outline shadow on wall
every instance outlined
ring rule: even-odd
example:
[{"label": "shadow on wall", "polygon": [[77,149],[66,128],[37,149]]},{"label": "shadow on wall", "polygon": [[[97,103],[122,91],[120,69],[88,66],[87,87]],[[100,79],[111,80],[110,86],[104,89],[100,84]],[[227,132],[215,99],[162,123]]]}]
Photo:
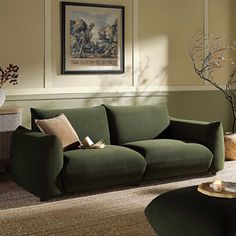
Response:
[{"label": "shadow on wall", "polygon": [[[150,66],[151,58],[146,56],[145,59],[145,63],[139,63],[138,74],[138,80],[139,84],[142,88],[143,85],[145,88],[152,86],[150,85],[159,86],[165,86],[167,85],[168,77],[167,64],[166,66],[162,66],[159,71],[161,71],[160,72],[153,75],[153,77],[149,78],[146,72],[149,70]],[[159,90],[160,92],[160,89]]]},{"label": "shadow on wall", "polygon": [[[101,89],[94,93],[88,98],[84,99],[83,106],[86,107],[94,105],[94,99],[100,99],[104,100],[104,103],[108,103],[112,105],[135,105],[144,104],[163,103],[167,103],[167,93],[155,88],[159,86],[165,85],[165,82],[167,78],[167,66],[163,68],[160,72],[154,75],[150,79],[146,74],[150,66],[150,58],[147,56],[145,62],[140,62],[138,67],[135,72],[137,75],[137,82],[138,86],[134,86],[135,90],[131,92],[120,92],[119,87],[123,88],[122,87],[123,82],[120,78],[116,81],[108,82],[108,76],[104,75],[100,77],[101,81],[99,86]],[[126,67],[126,74],[132,74],[132,67]],[[113,87],[115,86],[118,88],[112,92],[109,91],[111,87]]]},{"label": "shadow on wall", "polygon": [[[46,109],[72,108],[75,107],[87,107],[96,106],[101,104],[122,105],[131,105],[148,104],[167,103],[167,94],[162,91],[158,91],[153,88],[151,91],[143,91],[151,87],[155,84],[160,84],[164,81],[167,76],[167,68],[163,68],[163,70],[159,73],[157,73],[150,77],[147,72],[150,66],[150,60],[148,57],[143,61],[135,68],[135,72],[137,77],[137,82],[138,86],[134,88],[134,91],[124,92],[120,92],[119,89],[122,89],[123,79],[130,79],[128,78],[120,78],[119,75],[114,76],[114,80],[110,80],[109,75],[101,75],[100,80],[101,80],[100,87],[95,93],[77,94],[62,94],[59,99],[57,95],[49,95],[45,97],[44,95],[34,96],[29,100],[22,98],[15,100],[7,101],[5,105],[10,106],[14,105],[22,107],[24,111],[22,119],[22,123],[25,127],[30,128],[31,119],[30,110],[31,107]],[[128,75],[132,75],[132,67],[126,67],[126,72]],[[114,85],[117,90],[110,92],[112,86],[114,89]]]}]

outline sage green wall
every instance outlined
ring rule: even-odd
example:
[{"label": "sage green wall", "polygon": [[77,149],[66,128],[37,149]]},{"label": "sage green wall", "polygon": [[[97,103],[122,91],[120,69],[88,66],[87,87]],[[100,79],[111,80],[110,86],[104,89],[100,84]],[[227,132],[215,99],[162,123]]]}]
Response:
[{"label": "sage green wall", "polygon": [[229,104],[225,98],[223,94],[218,91],[181,91],[179,92],[170,92],[168,96],[168,105],[171,116],[188,119],[202,120],[209,121],[215,121],[217,120],[222,121],[225,131],[232,131],[232,119],[231,108]]}]

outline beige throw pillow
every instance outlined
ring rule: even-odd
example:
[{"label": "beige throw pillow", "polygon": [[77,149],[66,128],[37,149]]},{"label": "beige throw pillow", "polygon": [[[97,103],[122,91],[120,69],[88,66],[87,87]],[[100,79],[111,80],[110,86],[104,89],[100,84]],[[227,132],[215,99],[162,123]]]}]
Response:
[{"label": "beige throw pillow", "polygon": [[67,150],[76,146],[80,145],[80,141],[78,136],[74,129],[67,118],[64,114],[60,114],[59,116],[49,119],[44,119],[40,120],[35,118],[35,122],[42,133],[56,135],[61,142],[64,150]]}]

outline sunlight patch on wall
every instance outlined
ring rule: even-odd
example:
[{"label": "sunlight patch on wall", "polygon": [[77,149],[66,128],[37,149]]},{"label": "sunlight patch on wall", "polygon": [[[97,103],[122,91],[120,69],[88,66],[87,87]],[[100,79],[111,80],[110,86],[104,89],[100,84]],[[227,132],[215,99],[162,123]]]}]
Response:
[{"label": "sunlight patch on wall", "polygon": [[168,66],[168,37],[165,35],[159,35],[159,36],[147,39],[139,43],[139,47],[140,51],[138,67],[137,69],[138,73],[138,82],[139,86],[164,86],[168,85],[168,70],[167,72]]}]

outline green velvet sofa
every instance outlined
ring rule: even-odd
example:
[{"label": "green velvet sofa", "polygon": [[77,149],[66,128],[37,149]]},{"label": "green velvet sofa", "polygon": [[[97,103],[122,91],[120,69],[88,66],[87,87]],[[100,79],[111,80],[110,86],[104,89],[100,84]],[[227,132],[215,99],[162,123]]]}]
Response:
[{"label": "green velvet sofa", "polygon": [[[52,110],[31,108],[32,130],[20,127],[12,133],[11,152],[11,172],[13,180],[18,184],[41,199],[45,200],[57,195],[73,193],[104,187],[122,185],[131,185],[146,181],[181,175],[215,173],[223,168],[224,160],[223,128],[221,122],[201,122],[169,118],[166,105],[162,104],[155,105],[123,106],[102,105],[95,107],[83,108],[61,109]],[[35,119],[47,119],[57,116],[63,112],[80,137],[89,136],[94,142],[104,138],[106,145],[104,149],[75,149],[63,151],[61,143],[55,135],[49,135],[41,133],[35,123]]]}]

